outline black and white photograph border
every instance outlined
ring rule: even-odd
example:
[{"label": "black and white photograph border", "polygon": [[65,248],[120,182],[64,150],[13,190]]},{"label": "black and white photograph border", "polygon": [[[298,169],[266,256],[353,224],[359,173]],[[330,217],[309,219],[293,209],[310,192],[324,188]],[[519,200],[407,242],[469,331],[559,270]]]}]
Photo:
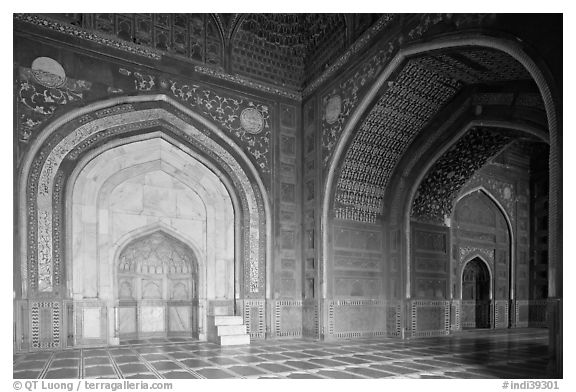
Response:
[{"label": "black and white photograph border", "polygon": [[[563,208],[564,164],[571,165],[564,151],[564,46],[568,8],[504,9],[485,7],[493,12],[427,12],[427,7],[390,7],[382,5],[276,9],[262,5],[232,14],[238,7],[179,7],[147,13],[54,13],[77,8],[73,4],[55,7],[22,7],[46,12],[10,12],[13,42],[12,80],[13,142],[5,157],[13,185],[12,199],[4,202],[14,215],[5,246],[13,249],[12,281],[2,285],[11,291],[12,322],[4,335],[11,336],[12,353],[6,377],[12,390],[187,389],[198,379],[222,381],[227,388],[234,379],[325,379],[331,388],[362,380],[371,388],[429,388],[566,389],[570,378],[564,326],[563,222],[568,213]],[[233,388],[268,388],[267,384],[234,384]],[[276,381],[281,388],[293,388],[290,381]],[[135,4],[133,10],[152,10]]]}]

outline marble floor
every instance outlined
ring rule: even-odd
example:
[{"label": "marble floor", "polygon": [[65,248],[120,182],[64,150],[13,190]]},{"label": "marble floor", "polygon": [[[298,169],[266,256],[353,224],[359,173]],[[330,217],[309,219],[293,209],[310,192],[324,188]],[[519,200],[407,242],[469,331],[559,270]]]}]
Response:
[{"label": "marble floor", "polygon": [[547,371],[548,334],[546,329],[515,329],[511,330],[485,330],[467,331],[446,337],[401,340],[388,338],[375,338],[328,342],[300,340],[279,340],[257,341],[248,346],[222,347],[212,343],[176,338],[133,341],[115,347],[74,349],[59,351],[14,354],[13,375],[14,379],[117,378],[135,379],[156,378],[185,378],[321,378],[338,379],[369,378],[549,378]]}]

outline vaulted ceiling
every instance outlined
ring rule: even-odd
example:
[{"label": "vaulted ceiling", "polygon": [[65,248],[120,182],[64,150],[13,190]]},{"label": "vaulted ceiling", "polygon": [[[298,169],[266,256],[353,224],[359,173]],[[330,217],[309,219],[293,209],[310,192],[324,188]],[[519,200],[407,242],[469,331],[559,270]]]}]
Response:
[{"label": "vaulted ceiling", "polygon": [[[468,85],[491,85],[512,81],[530,81],[531,77],[521,64],[503,52],[482,48],[465,48],[463,49],[434,52],[408,59],[402,68],[390,82],[377,101],[358,127],[347,149],[338,177],[335,196],[335,209],[337,216],[346,216],[350,219],[373,223],[386,207],[383,205],[387,186],[398,163],[416,137],[421,134],[442,109]],[[487,155],[478,153],[470,158],[475,160],[469,167],[480,167],[487,159]],[[420,193],[420,198],[433,198],[435,195],[426,195],[423,189]],[[489,142],[493,138],[489,132],[483,132]],[[499,143],[491,143],[496,146],[494,152],[499,148]],[[436,191],[433,186],[428,190]]]},{"label": "vaulted ceiling", "polygon": [[435,223],[443,223],[446,217],[450,217],[452,210],[452,202],[460,189],[472,176],[479,169],[491,158],[501,151],[504,147],[518,136],[513,131],[495,128],[478,127],[470,130],[436,161],[424,178],[419,186],[412,205],[411,216],[420,221]]}]

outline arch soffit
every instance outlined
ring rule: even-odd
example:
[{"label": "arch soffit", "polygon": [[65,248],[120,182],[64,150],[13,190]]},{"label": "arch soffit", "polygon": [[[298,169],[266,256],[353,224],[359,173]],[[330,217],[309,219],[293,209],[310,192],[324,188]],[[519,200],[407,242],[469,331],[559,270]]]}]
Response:
[{"label": "arch soffit", "polygon": [[342,132],[329,163],[325,189],[331,189],[335,174],[336,167],[345,151],[353,132],[375,100],[384,84],[402,65],[405,60],[412,56],[443,49],[454,49],[468,47],[483,47],[500,51],[510,56],[521,64],[528,72],[536,84],[544,102],[551,138],[556,136],[556,128],[557,120],[554,102],[552,97],[551,84],[536,62],[525,52],[520,44],[516,41],[485,35],[472,35],[468,36],[449,36],[438,38],[430,42],[413,44],[405,48],[400,49],[380,74],[370,89],[364,96],[351,115]]},{"label": "arch soffit", "polygon": [[[141,141],[134,141],[122,146],[108,148],[100,154],[92,159],[83,168],[78,164],[79,174],[75,179],[74,189],[83,177],[88,179],[96,177],[94,181],[87,181],[85,191],[73,193],[75,202],[81,197],[84,205],[92,205],[101,204],[94,199],[102,200],[121,183],[130,178],[145,173],[147,169],[161,171],[178,180],[194,193],[202,192],[201,200],[208,200],[215,197],[229,201],[231,193],[222,182],[219,173],[215,173],[189,155],[178,149],[173,152],[180,152],[180,156],[173,154],[160,154],[158,143],[154,140],[160,140],[160,149],[166,148],[162,139],[145,139]],[[185,164],[194,165],[196,169],[203,174],[202,181],[192,177],[188,171],[182,171],[177,168]],[[139,157],[134,158],[129,165],[118,166],[116,161],[122,161],[129,154],[138,153]],[[142,154],[141,148],[146,142],[150,142],[147,147],[151,150],[151,154]],[[213,188],[217,192],[211,192],[208,188]],[[153,154],[159,152],[158,156]]]},{"label": "arch soffit", "polygon": [[[108,142],[107,144],[87,153],[78,163],[69,178],[68,183],[72,185],[67,187],[66,201],[73,200],[73,192],[78,181],[80,181],[80,174],[91,165],[98,156],[111,149],[121,146],[128,145],[135,142],[144,141],[158,138],[168,143],[175,148],[182,151],[184,155],[182,155],[183,161],[186,162],[188,156],[195,160],[208,171],[217,176],[224,186],[226,193],[222,195],[231,199],[234,212],[237,214],[241,212],[240,202],[235,192],[231,181],[221,172],[219,168],[188,147],[177,143],[173,138],[162,132],[154,132]],[[158,168],[174,170],[174,175],[181,176],[183,180],[186,180],[187,173],[183,172],[166,162],[157,161]],[[169,159],[174,160],[175,156],[167,155]],[[99,192],[94,192],[94,197],[98,196]],[[153,164],[150,162],[142,164]]]},{"label": "arch soffit", "polygon": [[[454,135],[449,141],[439,148],[427,159],[421,159],[424,151],[420,151],[406,164],[402,177],[405,181],[408,175],[407,171],[412,170],[415,175],[414,180],[408,183],[407,190],[399,193],[406,192],[407,197],[397,197],[392,200],[392,211],[397,207],[403,212],[405,222],[409,222],[411,215],[411,209],[414,203],[417,191],[421,184],[429,173],[434,164],[442,158],[467,132],[476,127],[480,127],[490,129],[498,128],[513,131],[520,131],[538,138],[549,145],[549,138],[547,132],[543,129],[535,125],[521,124],[506,120],[501,120],[476,118],[468,121],[468,123],[458,131]],[[394,170],[397,173],[402,168],[398,168]],[[401,206],[397,203],[405,201]],[[455,205],[455,198],[452,205]],[[466,186],[463,183],[462,187]]]}]

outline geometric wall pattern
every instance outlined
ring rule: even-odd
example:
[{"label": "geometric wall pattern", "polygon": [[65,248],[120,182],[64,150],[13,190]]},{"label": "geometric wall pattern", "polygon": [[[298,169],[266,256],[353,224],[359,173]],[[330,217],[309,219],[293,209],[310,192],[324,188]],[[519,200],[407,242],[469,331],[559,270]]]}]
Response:
[{"label": "geometric wall pattern", "polygon": [[[50,14],[16,14],[15,18],[74,37],[94,42],[132,54],[156,60],[168,57],[180,61],[197,63],[194,70],[269,91],[272,84],[274,92],[296,97],[306,84],[317,78],[344,53],[351,41],[356,40],[377,21],[381,14],[237,14],[223,13],[201,14],[168,13],[160,14],[141,13],[103,14],[75,13],[54,13]],[[270,85],[247,80],[240,75],[244,75]],[[357,47],[364,47],[367,40],[362,40]]]},{"label": "geometric wall pattern", "polygon": [[[291,88],[300,89],[306,76],[311,77],[306,71],[312,64],[329,61],[345,49],[346,41],[346,22],[343,14],[248,14],[243,19],[233,38],[232,45],[232,57],[233,71],[249,75],[264,81],[281,84]],[[315,63],[310,62],[310,55],[314,55]]]},{"label": "geometric wall pattern", "polygon": [[93,29],[97,32],[112,36],[129,43],[148,48],[158,52],[164,52],[211,65],[223,66],[223,51],[224,47],[216,18],[209,14],[115,14],[111,13],[99,14],[86,14],[72,13],[70,14],[49,14],[48,16],[76,26]]}]

